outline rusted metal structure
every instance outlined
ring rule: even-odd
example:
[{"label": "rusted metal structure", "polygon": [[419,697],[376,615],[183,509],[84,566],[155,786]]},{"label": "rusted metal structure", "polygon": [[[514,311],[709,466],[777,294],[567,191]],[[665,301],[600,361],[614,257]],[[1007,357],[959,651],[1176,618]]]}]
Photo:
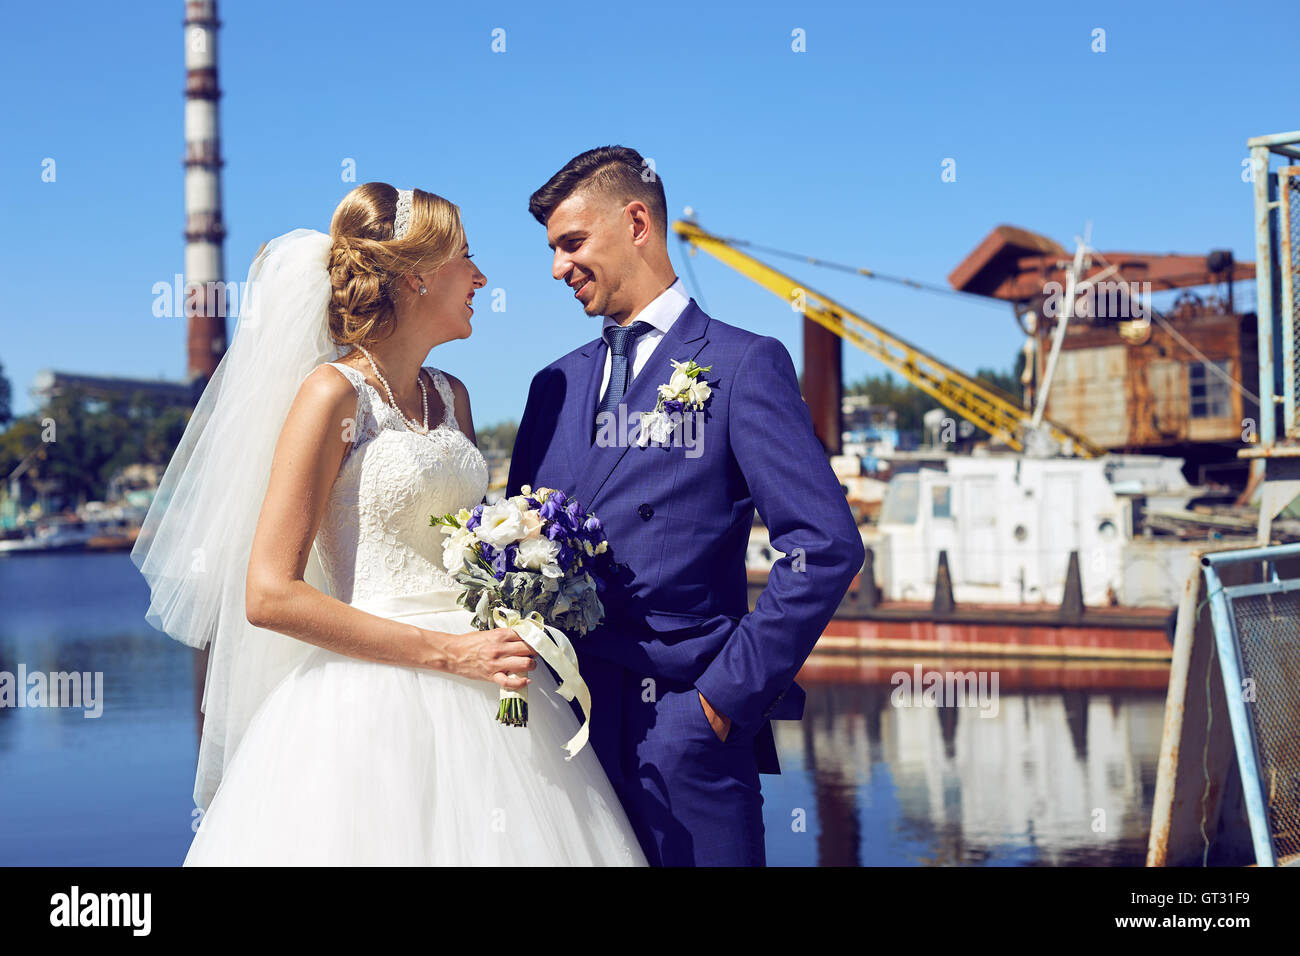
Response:
[{"label": "rusted metal structure", "polygon": [[219,128],[217,56],[218,21],[216,0],[186,0],[184,30],[186,72],[185,139],[185,259],[187,338],[187,377],[192,385],[195,402],[226,351],[227,341],[225,289],[221,288],[224,272],[223,248],[225,233],[220,176],[222,165]]},{"label": "rusted metal structure", "polygon": [[[1212,464],[1232,471],[1243,437],[1243,422],[1259,416],[1254,388],[1258,370],[1255,315],[1235,312],[1231,283],[1254,278],[1254,263],[1236,262],[1227,250],[1203,256],[1090,251],[1080,279],[1087,293],[1076,300],[1063,340],[1046,405],[1046,415],[1111,451],[1167,453],[1185,458],[1197,472]],[[1032,406],[1042,378],[1073,255],[1050,238],[1008,224],[994,228],[948,277],[954,289],[1008,301],[1027,337],[1032,360],[1026,388],[1026,405]],[[1150,306],[1151,293],[1183,289],[1172,308],[1162,314]],[[1200,286],[1217,290],[1203,296],[1193,291]],[[1244,484],[1244,468],[1236,467],[1238,482]]]},{"label": "rusted metal structure", "polygon": [[[1251,138],[1247,144],[1250,151],[1250,174],[1253,181],[1257,272],[1259,394],[1261,399],[1258,443],[1239,452],[1241,458],[1252,462],[1252,483],[1261,482],[1259,542],[1268,542],[1272,519],[1300,494],[1300,163],[1300,131]],[[1282,164],[1271,169],[1274,158]]]},{"label": "rusted metal structure", "polygon": [[839,455],[842,450],[842,433],[841,412],[843,400],[842,360],[842,338],[805,315],[802,320],[803,362],[802,392],[812,416],[815,433],[822,443],[828,455]]}]

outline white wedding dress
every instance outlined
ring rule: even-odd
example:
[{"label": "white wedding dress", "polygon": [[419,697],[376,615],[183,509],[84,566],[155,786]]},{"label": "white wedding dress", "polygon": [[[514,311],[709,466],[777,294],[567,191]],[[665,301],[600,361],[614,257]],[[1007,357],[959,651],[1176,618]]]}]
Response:
[{"label": "white wedding dress", "polygon": [[[367,662],[317,648],[276,686],[255,714],[229,763],[186,856],[185,865],[646,865],[629,822],[590,745],[568,761],[562,745],[577,731],[578,721],[543,663],[531,675],[527,729],[497,724],[498,685],[433,671]],[[428,369],[447,411],[443,423],[424,436],[410,429],[356,369],[329,362],[352,382],[358,393],[356,432],[331,492],[315,543],[333,596],[363,610],[450,634],[472,631],[471,614],[455,605],[456,583],[441,569],[441,535],[428,516],[476,506],[487,490],[487,463],[457,425],[452,391],[440,371]]]}]

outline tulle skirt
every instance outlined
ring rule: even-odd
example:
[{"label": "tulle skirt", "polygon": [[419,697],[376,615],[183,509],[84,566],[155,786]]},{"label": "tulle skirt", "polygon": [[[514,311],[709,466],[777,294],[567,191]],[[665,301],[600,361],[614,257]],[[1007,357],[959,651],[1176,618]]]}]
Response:
[{"label": "tulle skirt", "polygon": [[[507,727],[496,722],[499,686],[439,672],[362,661],[317,648],[272,691],[248,727],[204,816],[184,865],[463,865],[480,866],[575,865],[647,865],[642,850],[590,744],[569,761],[562,746],[580,726],[568,703],[555,693],[555,679],[543,663],[531,675],[528,728]],[[445,591],[356,604],[368,611],[450,634],[473,630],[470,613],[450,606]]]}]

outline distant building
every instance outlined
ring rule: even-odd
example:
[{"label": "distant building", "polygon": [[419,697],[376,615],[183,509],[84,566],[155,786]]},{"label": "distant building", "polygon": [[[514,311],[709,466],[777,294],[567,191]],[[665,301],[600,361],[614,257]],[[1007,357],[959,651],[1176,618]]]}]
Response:
[{"label": "distant building", "polygon": [[39,407],[44,407],[53,398],[69,388],[81,389],[88,397],[111,401],[128,399],[137,391],[162,400],[166,405],[191,408],[197,403],[199,395],[195,393],[196,387],[201,388],[202,382],[191,384],[164,380],[94,375],[43,369],[36,374],[30,392],[33,402]]}]

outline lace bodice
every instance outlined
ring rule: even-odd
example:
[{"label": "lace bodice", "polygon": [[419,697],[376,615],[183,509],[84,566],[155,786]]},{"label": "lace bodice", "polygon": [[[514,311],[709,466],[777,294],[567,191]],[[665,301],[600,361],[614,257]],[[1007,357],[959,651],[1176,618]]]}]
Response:
[{"label": "lace bodice", "polygon": [[367,380],[360,371],[341,363],[331,362],[355,387],[358,396],[353,440],[339,468],[315,542],[333,596],[350,603],[391,595],[418,593],[456,584],[442,568],[442,533],[429,525],[429,517],[476,506],[487,492],[488,470],[483,456],[459,428],[455,415],[453,392],[441,371],[426,367],[446,410],[443,421],[424,435],[411,430],[401,416]]}]

